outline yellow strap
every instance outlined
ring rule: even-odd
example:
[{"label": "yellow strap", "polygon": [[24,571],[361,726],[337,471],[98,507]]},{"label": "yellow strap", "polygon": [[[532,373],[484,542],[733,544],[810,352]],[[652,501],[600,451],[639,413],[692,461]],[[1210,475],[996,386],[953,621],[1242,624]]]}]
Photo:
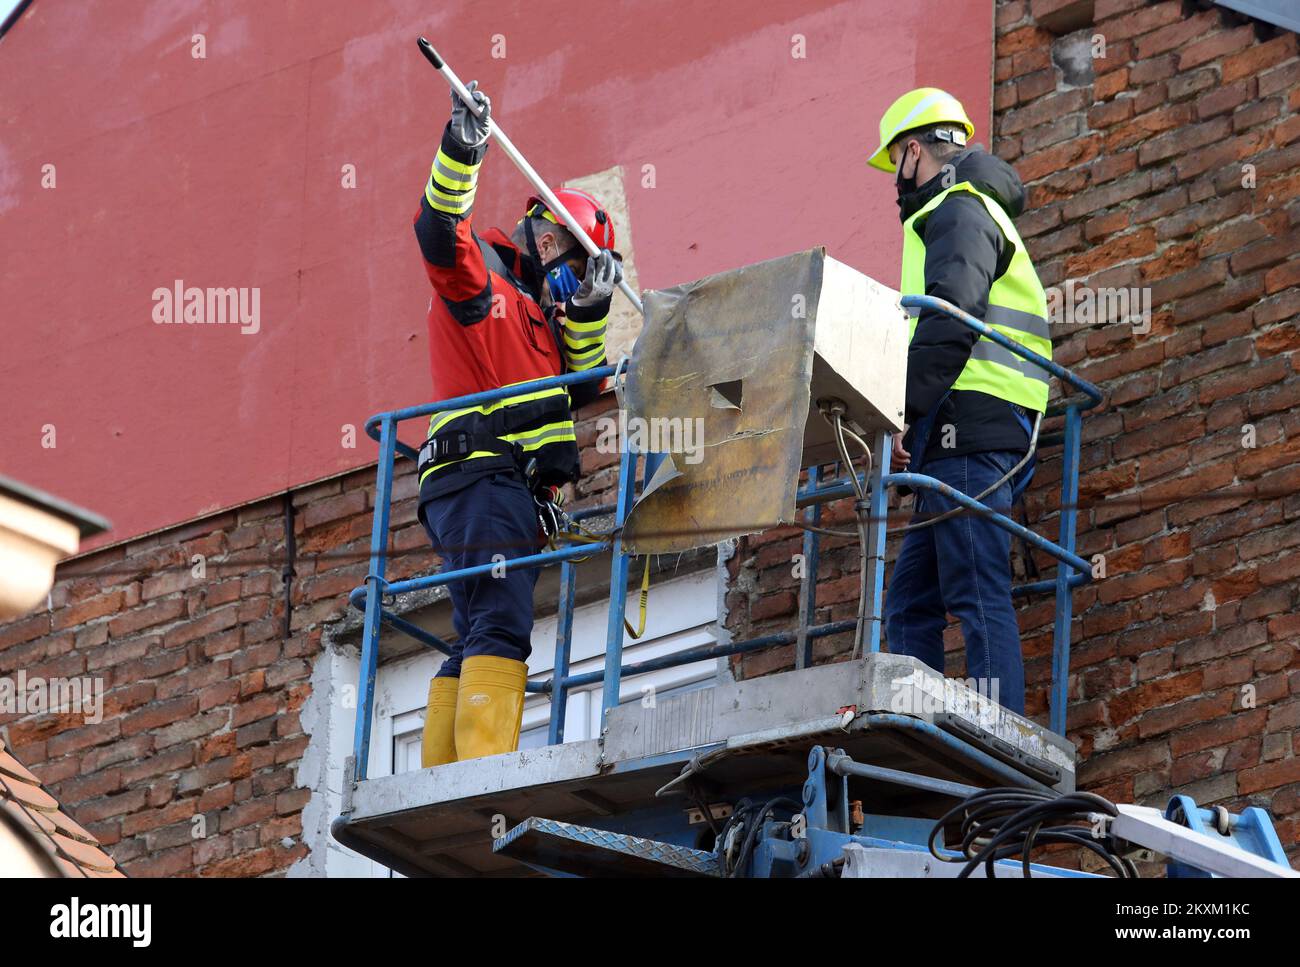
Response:
[{"label": "yellow strap", "polygon": [[[579,522],[571,522],[571,529],[560,531],[548,538],[547,545],[550,550],[558,550],[562,541],[577,544],[587,543],[594,544],[602,544],[607,541],[608,537],[589,533]],[[569,558],[570,563],[582,563],[590,559],[590,556]]]},{"label": "yellow strap", "polygon": [[[592,535],[588,535],[575,530],[571,531],[563,531],[559,532],[551,538],[552,549],[559,549],[553,545],[558,540],[562,540],[576,544],[588,543],[595,544],[601,544],[605,543],[607,539],[603,537]],[[588,558],[575,558],[569,560],[585,560]]]},{"label": "yellow strap", "polygon": [[[639,625],[634,629],[625,616],[624,621],[625,628],[630,637],[635,640],[641,638],[646,629],[650,578],[650,557],[646,555],[641,586],[639,593]],[[562,540],[572,543],[604,543],[608,536],[598,536],[585,531],[579,523],[573,522],[572,529],[555,534],[548,541],[548,545],[551,550],[557,549],[557,542]],[[582,563],[590,557],[570,558],[571,563]]]},{"label": "yellow strap", "polygon": [[644,634],[646,626],[650,570],[650,559],[647,554],[639,598],[639,626],[634,630],[629,622],[624,618],[625,629],[631,638],[638,639]]}]

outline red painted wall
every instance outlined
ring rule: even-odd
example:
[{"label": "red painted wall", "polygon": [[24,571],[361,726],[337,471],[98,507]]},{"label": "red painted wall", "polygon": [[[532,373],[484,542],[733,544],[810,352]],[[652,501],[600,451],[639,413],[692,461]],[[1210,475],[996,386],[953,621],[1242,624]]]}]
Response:
[{"label": "red painted wall", "polygon": [[[342,2],[38,0],[0,43],[0,305],[4,325],[0,470],[108,515],[116,528],[98,543],[121,540],[365,464],[376,452],[360,428],[371,413],[428,399],[424,316],[429,295],[410,224],[448,106],[447,89],[414,46],[426,34],[466,80],[476,76],[495,100],[497,118],[538,169],[555,183],[622,164],[641,285],[659,287],[814,245],[888,283],[897,283],[898,226],[890,178],[865,166],[880,113],[895,95],[916,85],[944,86],[963,100],[987,144],[992,52],[992,0],[847,0],[707,0],[571,2]],[[260,287],[261,331],[246,336],[235,326],[154,324],[153,291],[179,280],[192,287]],[[528,186],[499,151],[490,151],[478,198],[478,224],[514,224]],[[343,424],[358,427],[356,449],[341,446]],[[356,165],[358,187],[341,187],[344,164]],[[206,37],[206,59],[191,56],[193,34]],[[806,37],[806,57],[791,57],[793,34]],[[656,187],[640,186],[645,164],[655,165]],[[505,36],[506,57],[491,58],[494,35]],[[55,188],[42,187],[44,165],[54,165]],[[45,425],[55,426],[55,447],[42,447]]]}]

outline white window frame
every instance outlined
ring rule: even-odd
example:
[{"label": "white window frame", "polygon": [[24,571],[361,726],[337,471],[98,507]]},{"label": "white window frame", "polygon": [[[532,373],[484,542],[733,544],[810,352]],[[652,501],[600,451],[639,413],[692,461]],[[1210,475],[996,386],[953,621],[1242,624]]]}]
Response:
[{"label": "white window frame", "polygon": [[[716,573],[710,568],[651,586],[647,612],[647,626],[641,642],[626,638],[622,657],[625,664],[647,660],[716,641],[717,609]],[[370,776],[390,776],[420,740],[429,681],[443,661],[443,655],[428,650],[412,658],[379,667],[376,683],[375,718],[372,730],[369,771]],[[570,675],[603,670],[608,601],[603,599],[575,609],[571,650]],[[718,659],[710,659],[623,679],[620,684],[620,703],[639,699],[651,688],[656,695],[716,677]],[[599,737],[603,690],[600,681],[569,692],[564,735],[566,743]],[[529,659],[530,681],[546,681],[553,674],[557,616],[551,615],[536,622],[532,636],[533,652]],[[521,732],[521,747],[545,746],[550,715],[550,695],[531,692],[526,699]]]}]

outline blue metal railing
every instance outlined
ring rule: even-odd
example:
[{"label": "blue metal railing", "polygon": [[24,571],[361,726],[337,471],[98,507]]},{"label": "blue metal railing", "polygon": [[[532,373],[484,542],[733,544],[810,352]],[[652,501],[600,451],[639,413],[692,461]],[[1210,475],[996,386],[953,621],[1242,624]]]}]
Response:
[{"label": "blue metal railing", "polygon": [[[364,610],[360,684],[354,742],[355,779],[367,778],[380,629],[385,624],[432,648],[450,654],[448,643],[386,609],[384,597],[447,584],[499,569],[560,566],[558,627],[553,675],[548,681],[528,684],[528,691],[551,694],[550,744],[563,742],[567,696],[572,689],[603,682],[603,713],[617,706],[623,677],[779,645],[796,644],[796,667],[811,665],[812,641],[854,629],[854,619],[814,625],[819,543],[816,533],[806,532],[800,622],[797,631],[702,646],[629,665],[621,663],[630,558],[622,549],[619,535],[636,496],[639,455],[621,447],[616,504],[574,513],[577,520],[614,511],[615,527],[602,543],[572,544],[491,565],[483,565],[390,583],[385,578],[394,474],[398,455],[417,461],[418,451],[397,439],[397,424],[443,411],[493,402],[525,392],[604,379],[616,374],[616,367],[605,366],[371,416],[365,432],[380,444],[368,577],[364,585],[350,592],[351,605]],[[993,341],[1048,371],[1087,398],[1062,401],[1049,409],[1048,415],[1065,415],[1059,543],[1053,543],[972,498],[922,473],[885,473],[891,441],[889,432],[876,434],[875,453],[887,456],[874,462],[870,477],[871,522],[868,542],[869,648],[880,651],[889,486],[935,490],[964,508],[987,518],[1061,562],[1055,578],[1013,588],[1015,595],[1054,589],[1056,601],[1051,699],[1051,729],[1064,734],[1073,587],[1090,581],[1090,565],[1074,553],[1081,412],[1101,403],[1102,395],[1096,387],[942,300],[924,296],[904,296],[903,307],[943,311]],[[611,552],[610,598],[604,671],[574,675],[569,669],[576,590],[576,559],[605,551]],[[797,506],[810,508],[806,522],[817,523],[821,503],[855,495],[848,478],[822,484],[821,467],[810,467],[807,485],[798,492]],[[646,454],[642,480],[650,478],[661,456]]]}]

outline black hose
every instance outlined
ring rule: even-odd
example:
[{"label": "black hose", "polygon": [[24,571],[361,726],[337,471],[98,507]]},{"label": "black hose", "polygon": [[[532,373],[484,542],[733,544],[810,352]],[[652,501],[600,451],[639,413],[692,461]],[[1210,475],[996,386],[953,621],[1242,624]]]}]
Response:
[{"label": "black hose", "polygon": [[[932,855],[945,862],[964,862],[959,878],[968,877],[982,865],[988,878],[995,878],[997,861],[1019,856],[1024,877],[1031,877],[1031,854],[1035,848],[1050,845],[1067,845],[1092,851],[1120,878],[1136,878],[1138,874],[1135,864],[1117,853],[1117,845],[1111,837],[1095,837],[1090,830],[1098,813],[1113,817],[1119,814],[1115,805],[1102,797],[1086,792],[1066,794],[1020,789],[1000,788],[985,790],[969,797],[939,819],[930,834],[928,846]],[[945,825],[960,817],[961,846],[958,857],[941,854],[935,844]]]},{"label": "black hose", "polygon": [[725,840],[733,825],[741,823],[744,827],[744,838],[733,862],[728,862],[724,851],[723,855],[725,876],[729,878],[737,878],[741,870],[745,868],[757,843],[757,838],[768,813],[777,808],[785,808],[795,815],[803,809],[801,804],[786,796],[778,796],[768,801],[759,809],[747,798],[737,803],[720,836],[720,849],[725,850],[726,846]]}]

